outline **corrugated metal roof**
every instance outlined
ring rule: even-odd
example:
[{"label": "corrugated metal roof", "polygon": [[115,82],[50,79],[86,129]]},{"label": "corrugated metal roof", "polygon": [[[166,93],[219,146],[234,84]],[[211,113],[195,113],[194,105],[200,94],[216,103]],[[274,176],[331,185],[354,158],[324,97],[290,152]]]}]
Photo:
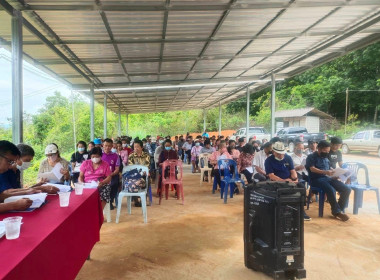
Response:
[{"label": "corrugated metal roof", "polygon": [[321,118],[331,118],[333,117],[319,110],[312,107],[308,107],[306,108],[301,108],[297,109],[287,110],[276,111],[275,113],[275,117],[278,118],[293,117],[312,116],[317,116]]},{"label": "corrugated metal roof", "polygon": [[[272,73],[278,78],[290,77],[342,55],[353,50],[380,40],[380,0],[314,0],[270,0],[264,1],[242,0],[94,0],[73,1],[47,0],[4,0],[0,6],[0,44],[9,48],[11,37],[10,13],[13,8],[21,11],[27,23],[24,27],[24,57],[43,70],[54,73],[74,88],[87,90],[93,81],[96,91],[96,99],[101,102],[104,92],[113,97],[108,103],[109,109],[132,113],[203,108],[229,102],[245,95],[245,88],[248,84],[253,92],[267,86]],[[166,88],[164,87],[191,84],[191,88]],[[156,84],[162,89],[151,89]]]}]

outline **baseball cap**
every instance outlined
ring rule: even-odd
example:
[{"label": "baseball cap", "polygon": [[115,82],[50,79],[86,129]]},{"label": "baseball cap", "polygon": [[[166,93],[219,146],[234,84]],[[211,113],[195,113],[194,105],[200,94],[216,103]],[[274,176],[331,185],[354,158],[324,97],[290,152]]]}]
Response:
[{"label": "baseball cap", "polygon": [[45,155],[52,154],[56,154],[58,151],[57,147],[53,144],[49,144],[45,149]]}]

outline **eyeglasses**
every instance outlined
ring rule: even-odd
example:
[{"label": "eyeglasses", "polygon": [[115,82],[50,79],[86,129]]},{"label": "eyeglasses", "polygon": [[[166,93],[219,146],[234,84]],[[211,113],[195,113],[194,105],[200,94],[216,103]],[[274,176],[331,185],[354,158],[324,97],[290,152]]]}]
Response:
[{"label": "eyeglasses", "polygon": [[14,165],[16,162],[17,161],[11,160],[5,156],[1,154],[0,153],[0,157],[1,157],[7,160],[7,161],[9,165]]}]

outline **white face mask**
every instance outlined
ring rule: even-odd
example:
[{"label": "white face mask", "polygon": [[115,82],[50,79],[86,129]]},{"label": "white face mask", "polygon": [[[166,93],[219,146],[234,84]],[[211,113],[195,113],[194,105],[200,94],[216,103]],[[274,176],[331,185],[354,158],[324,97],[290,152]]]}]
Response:
[{"label": "white face mask", "polygon": [[112,153],[116,153],[117,151],[117,149],[113,148],[111,150]]},{"label": "white face mask", "polygon": [[29,168],[31,164],[31,162],[22,162],[22,165],[21,166],[17,165],[17,169],[21,171],[25,170]]},{"label": "white face mask", "polygon": [[275,156],[275,159],[278,161],[282,161],[282,159]]},{"label": "white face mask", "polygon": [[101,159],[102,158],[93,157],[95,158],[91,158],[91,161],[96,164],[97,163],[99,163]]},{"label": "white face mask", "polygon": [[127,144],[122,144],[123,149],[124,148],[127,147]]}]

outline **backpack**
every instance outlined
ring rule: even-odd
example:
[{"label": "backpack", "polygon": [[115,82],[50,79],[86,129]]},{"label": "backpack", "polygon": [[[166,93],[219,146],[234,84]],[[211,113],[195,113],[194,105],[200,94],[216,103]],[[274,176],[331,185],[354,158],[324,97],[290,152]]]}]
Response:
[{"label": "backpack", "polygon": [[145,175],[140,169],[140,171],[135,168],[123,174],[123,182],[124,180],[123,186],[123,190],[132,193],[136,193],[141,191],[141,190],[146,188],[146,184]]}]

